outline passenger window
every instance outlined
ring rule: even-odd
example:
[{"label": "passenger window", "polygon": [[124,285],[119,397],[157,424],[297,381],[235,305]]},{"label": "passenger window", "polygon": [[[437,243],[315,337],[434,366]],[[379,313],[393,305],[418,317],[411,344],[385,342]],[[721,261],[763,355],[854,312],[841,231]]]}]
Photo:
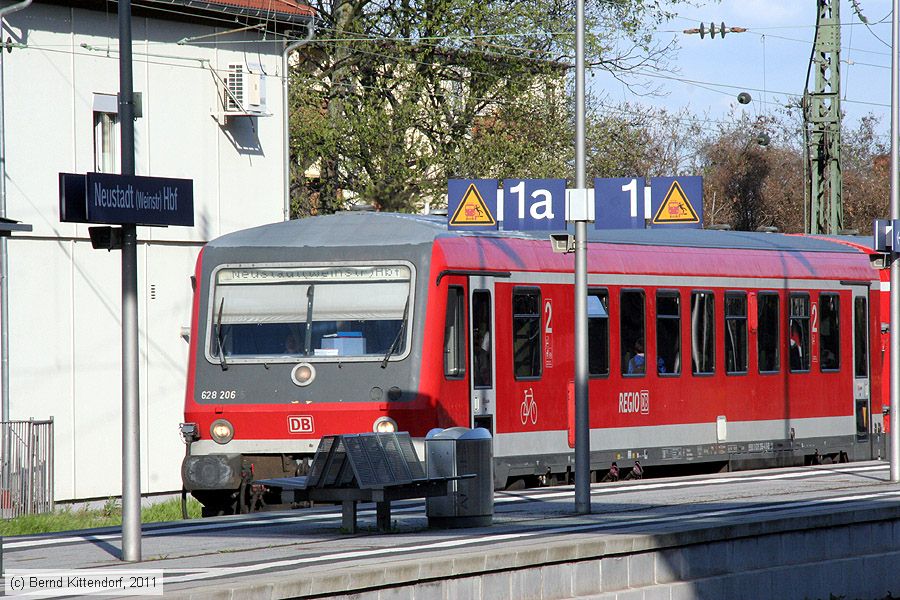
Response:
[{"label": "passenger window", "polygon": [[540,342],[541,324],[540,305],[541,307],[540,291],[536,289],[515,289],[513,293],[513,331],[514,371],[516,379],[541,377],[541,346]]},{"label": "passenger window", "polygon": [[868,374],[868,326],[867,299],[863,297],[858,297],[854,299],[854,334],[855,362],[854,372],[856,377],[866,377]]},{"label": "passenger window", "polygon": [[464,320],[465,316],[463,288],[458,286],[449,286],[448,291],[444,339],[444,373],[447,378],[461,379],[465,374],[463,351],[465,346],[464,327]]},{"label": "passenger window", "polygon": [[819,311],[820,315],[819,334],[820,370],[825,371],[835,371],[840,369],[840,346],[839,295],[830,293],[819,295]]},{"label": "passenger window", "polygon": [[609,327],[608,304],[608,293],[604,290],[590,290],[587,299],[588,327],[588,359],[590,375],[609,375]]},{"label": "passenger window", "polygon": [[747,330],[747,298],[745,293],[730,292],[725,295],[725,351],[726,373],[731,374],[742,374],[748,371],[748,352],[747,347],[748,343]]},{"label": "passenger window", "polygon": [[780,327],[779,308],[779,296],[774,293],[761,292],[758,296],[757,302],[758,332],[757,336],[758,350],[758,368],[761,373],[771,373],[780,371],[779,332]]},{"label": "passenger window", "polygon": [[657,320],[656,335],[657,368],[658,374],[673,375],[679,375],[681,371],[680,334],[680,294],[676,291],[658,291],[656,301],[656,316]]},{"label": "passenger window", "polygon": [[790,372],[803,372],[810,370],[810,341],[809,336],[810,328],[809,323],[810,303],[808,294],[791,294],[790,300],[789,338],[790,366]]},{"label": "passenger window", "polygon": [[693,291],[691,301],[691,328],[692,350],[692,368],[693,374],[712,374],[715,370],[715,327],[714,294],[709,291]]},{"label": "passenger window", "polygon": [[643,290],[627,290],[620,293],[620,318],[621,364],[622,374],[629,375],[642,375],[646,372],[645,343],[645,319],[644,314],[645,298]]}]

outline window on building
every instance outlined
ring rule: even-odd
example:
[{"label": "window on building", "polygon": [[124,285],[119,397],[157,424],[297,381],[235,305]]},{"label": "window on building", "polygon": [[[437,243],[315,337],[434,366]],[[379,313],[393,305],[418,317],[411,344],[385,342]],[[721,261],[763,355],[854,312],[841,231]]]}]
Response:
[{"label": "window on building", "polygon": [[780,340],[779,296],[775,293],[762,292],[757,296],[757,323],[758,332],[757,336],[758,350],[758,368],[761,373],[779,372],[780,368],[779,340]]},{"label": "window on building", "polygon": [[118,115],[114,113],[94,111],[94,145],[95,155],[94,168],[96,172],[105,173],[115,173],[119,172],[120,153],[118,149],[119,145],[119,138]]},{"label": "window on building", "polygon": [[609,337],[608,292],[604,290],[590,290],[587,297],[588,327],[588,352],[589,374],[594,376],[609,375]]},{"label": "window on building", "polygon": [[747,305],[747,298],[745,293],[737,292],[728,292],[725,298],[725,350],[726,374],[739,374],[746,373],[748,369]]},{"label": "window on building", "polygon": [[691,299],[691,329],[692,351],[692,373],[697,374],[712,374],[715,370],[715,316],[713,291],[693,291]]},{"label": "window on building", "polygon": [[835,371],[840,369],[840,342],[839,295],[831,293],[819,295],[819,312],[820,316],[819,331],[819,337],[820,369],[824,371]]},{"label": "window on building", "polygon": [[628,375],[642,375],[646,372],[645,337],[645,295],[643,290],[623,290],[620,296],[620,332],[622,368],[622,373]]},{"label": "window on building", "polygon": [[514,371],[516,379],[538,378],[541,374],[541,352],[540,333],[541,315],[540,311],[541,301],[540,290],[532,288],[516,288],[513,293],[513,335]]},{"label": "window on building", "polygon": [[672,375],[679,375],[681,371],[680,334],[680,294],[676,291],[658,291],[656,301],[656,316],[657,320],[656,333],[657,370],[659,374]]},{"label": "window on building", "polygon": [[865,297],[858,297],[854,299],[854,341],[855,367],[854,369],[856,377],[866,377],[868,374],[868,324],[867,301]]},{"label": "window on building", "polygon": [[810,316],[810,302],[808,294],[791,294],[790,301],[789,334],[790,368],[791,372],[803,372],[810,370],[810,328],[809,324]]},{"label": "window on building", "polygon": [[464,292],[462,287],[451,285],[448,290],[444,338],[444,374],[449,378],[460,378],[464,376],[465,370],[464,350],[465,346],[465,317]]}]

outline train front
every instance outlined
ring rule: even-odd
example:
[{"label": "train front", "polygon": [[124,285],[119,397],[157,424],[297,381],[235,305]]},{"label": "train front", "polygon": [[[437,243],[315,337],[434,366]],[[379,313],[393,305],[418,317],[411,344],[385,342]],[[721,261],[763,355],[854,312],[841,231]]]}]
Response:
[{"label": "train front", "polygon": [[181,469],[184,486],[204,505],[204,516],[251,511],[268,501],[252,484],[252,480],[304,474],[322,436],[332,434],[403,430],[421,438],[434,423],[430,398],[421,392],[418,379],[426,286],[416,284],[425,278],[434,229],[430,223],[394,216],[346,214],[273,224],[230,234],[207,244],[197,263],[183,434],[188,450]]}]

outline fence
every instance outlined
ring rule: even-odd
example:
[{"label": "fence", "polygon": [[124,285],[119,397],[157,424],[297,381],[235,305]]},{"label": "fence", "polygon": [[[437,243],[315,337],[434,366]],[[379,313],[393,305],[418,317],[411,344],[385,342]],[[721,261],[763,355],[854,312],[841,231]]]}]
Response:
[{"label": "fence", "polygon": [[0,458],[2,465],[0,472],[0,515],[6,519],[22,515],[43,513],[52,511],[54,507],[54,464],[53,417],[48,420],[40,421],[33,420],[23,421],[0,421]]}]

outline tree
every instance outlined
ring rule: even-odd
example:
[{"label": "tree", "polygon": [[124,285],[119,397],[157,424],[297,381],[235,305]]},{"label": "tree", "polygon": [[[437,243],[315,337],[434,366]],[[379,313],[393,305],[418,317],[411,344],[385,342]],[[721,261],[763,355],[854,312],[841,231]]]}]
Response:
[{"label": "tree", "polygon": [[[425,200],[442,197],[449,177],[570,175],[574,127],[567,79],[574,54],[574,0],[318,0],[310,3],[322,21],[315,40],[304,47],[291,71],[291,123],[292,195],[295,215],[333,212],[351,196],[385,210],[419,210]],[[588,29],[597,33],[586,36],[588,60],[595,67],[623,73],[638,66],[655,66],[667,50],[652,45],[649,32],[665,15],[658,2],[646,0],[588,0],[586,10]],[[308,181],[302,174],[313,166],[320,176]],[[628,45],[612,44],[612,40],[628,39]]]}]

